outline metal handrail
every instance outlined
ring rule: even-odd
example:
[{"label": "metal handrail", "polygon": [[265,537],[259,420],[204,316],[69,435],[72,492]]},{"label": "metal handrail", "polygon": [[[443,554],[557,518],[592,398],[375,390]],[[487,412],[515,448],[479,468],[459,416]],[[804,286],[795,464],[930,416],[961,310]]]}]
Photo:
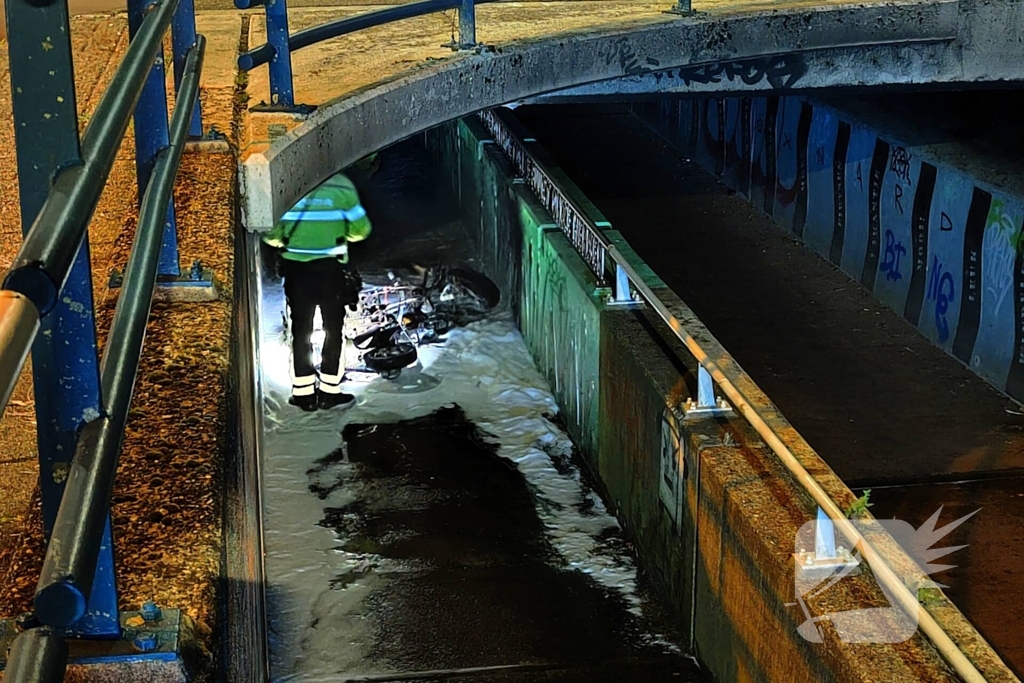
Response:
[{"label": "metal handrail", "polygon": [[0,289],[0,415],[6,406],[27,359],[31,346],[40,326],[40,318],[38,310],[28,298],[16,292]]},{"label": "metal handrail", "polygon": [[93,114],[82,140],[82,163],[68,168],[59,173],[46,201],[36,218],[4,282],[4,288],[22,293],[34,303],[43,317],[52,309],[67,277],[112,168],[131,116],[173,16],[179,0],[160,0],[146,17]]},{"label": "metal handrail", "polygon": [[[188,52],[170,128],[169,145],[159,155],[142,200],[137,231],[104,352],[101,369],[103,416],[87,424],[80,435],[66,486],[48,546],[35,597],[35,615],[45,627],[29,629],[15,638],[6,679],[13,683],[62,680],[68,650],[58,629],[75,624],[85,613],[113,488],[113,484],[154,292],[165,219],[196,103],[205,48],[204,36],[197,36],[195,45]],[[175,0],[170,0],[147,19],[152,27],[167,28]],[[130,117],[131,110],[119,104],[106,114]],[[118,127],[108,120],[100,123],[105,136]],[[134,61],[123,69],[134,75],[138,66]],[[48,224],[36,221],[33,232]],[[75,239],[74,233],[65,233],[65,240]],[[121,102],[124,95],[115,93],[114,99]],[[152,58],[140,78],[145,79]]]},{"label": "metal handrail", "polygon": [[[606,281],[605,258],[624,272],[630,286],[659,316],[712,378],[731,404],[765,442],[797,482],[826,513],[847,539],[852,549],[860,546],[862,554],[878,580],[893,595],[908,614],[917,616],[917,622],[939,652],[967,683],[985,683],[986,679],[916,598],[884,559],[850,521],[813,475],[806,470],[792,451],[751,402],[720,367],[726,365],[736,381],[755,387],[755,383],[678,296],[670,291],[660,296],[653,291],[604,231],[593,222],[574,200],[559,193],[561,198],[579,216],[591,239],[600,245],[602,263],[598,265],[581,252],[582,256],[599,280]],[[557,185],[544,165],[507,129],[505,124],[493,110],[478,115],[516,168],[532,186],[531,178],[540,176],[556,190]],[[814,452],[800,434],[794,430],[799,448]],[[575,248],[579,240],[560,224]],[[789,423],[779,413],[780,421],[788,427]]]},{"label": "metal handrail", "polygon": [[5,410],[10,393],[27,360],[27,352],[39,330],[39,320],[52,310],[67,278],[114,164],[117,152],[154,60],[173,17],[178,0],[161,0],[147,15],[97,107],[85,132],[82,143],[82,163],[68,168],[59,173],[44,205],[37,216],[4,280],[3,288],[25,297],[35,310],[35,315],[22,304],[5,305],[0,312],[0,330],[18,330],[17,334],[0,333],[0,416]]},{"label": "metal handrail", "polygon": [[295,105],[290,52],[333,38],[396,21],[458,8],[458,37],[450,46],[458,50],[469,50],[477,47],[476,34],[475,5],[498,0],[420,0],[378,10],[362,13],[290,34],[288,26],[287,0],[235,0],[236,8],[244,10],[263,4],[265,10],[267,42],[238,56],[237,64],[240,71],[249,71],[261,65],[269,64],[270,105],[287,111],[307,111],[308,107]]},{"label": "metal handrail", "polygon": [[[295,51],[323,41],[366,29],[397,21],[458,8],[463,4],[463,0],[418,0],[418,1],[358,14],[309,28],[290,35],[288,41],[289,51]],[[270,62],[275,56],[275,49],[269,44],[264,44],[238,56],[237,64],[240,70],[249,71],[257,67]],[[249,8],[253,3],[248,0],[236,0],[236,7],[243,9]],[[474,4],[482,4],[498,0],[475,0]]]},{"label": "metal handrail", "polygon": [[10,683],[62,683],[65,675],[68,657],[68,645],[66,639],[55,630],[47,627],[41,627],[28,630],[19,635],[12,644],[3,681]]},{"label": "metal handrail", "polygon": [[101,364],[101,379],[104,415],[86,425],[80,436],[40,577],[35,598],[36,617],[45,625],[68,627],[84,615],[110,500],[125,427],[154,291],[164,223],[199,88],[199,81],[205,48],[205,39],[198,35],[196,44],[189,51],[171,124],[170,144],[159,156],[142,201],[137,231],[125,274],[124,285],[116,306]]}]

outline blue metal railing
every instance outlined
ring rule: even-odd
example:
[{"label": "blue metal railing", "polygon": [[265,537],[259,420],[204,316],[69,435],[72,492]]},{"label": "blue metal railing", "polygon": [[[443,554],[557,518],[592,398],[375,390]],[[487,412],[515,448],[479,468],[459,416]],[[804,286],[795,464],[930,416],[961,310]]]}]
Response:
[{"label": "blue metal railing", "polygon": [[459,39],[450,46],[461,51],[477,47],[476,36],[475,5],[498,0],[422,0],[359,14],[310,28],[289,35],[286,0],[235,0],[236,7],[246,10],[263,3],[265,10],[268,42],[239,55],[238,66],[241,71],[249,71],[264,64],[269,64],[271,107],[287,110],[295,107],[290,53],[314,44],[361,30],[397,21],[458,8]]},{"label": "blue metal railing", "polygon": [[[3,409],[32,346],[44,520],[49,540],[34,600],[34,625],[16,636],[7,663],[5,681],[62,681],[68,657],[67,637],[116,638],[121,635],[109,516],[111,494],[157,276],[178,274],[178,252],[172,200],[173,188],[186,140],[203,135],[198,87],[205,50],[205,38],[196,35],[192,0],[129,0],[130,45],[79,142],[67,0],[48,3],[8,0],[7,17],[21,199],[25,241],[4,280],[0,306],[0,389]],[[134,120],[140,208],[138,227],[121,292],[100,363],[95,332],[87,231],[132,116]],[[163,38],[172,26],[177,101],[169,128],[162,63]],[[65,108],[53,116],[54,100]]]}]

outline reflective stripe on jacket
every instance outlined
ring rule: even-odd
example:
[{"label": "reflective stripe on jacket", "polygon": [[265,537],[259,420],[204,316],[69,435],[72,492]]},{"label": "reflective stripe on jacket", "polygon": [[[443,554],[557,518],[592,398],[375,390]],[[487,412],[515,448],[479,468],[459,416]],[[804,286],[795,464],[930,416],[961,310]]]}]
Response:
[{"label": "reflective stripe on jacket", "polygon": [[344,263],[348,261],[347,243],[361,241],[370,234],[372,227],[364,209],[361,205],[356,188],[344,174],[336,174],[304,197],[282,216],[272,231],[263,238],[268,245],[282,249],[282,258],[297,261],[310,261],[322,258],[333,257]]}]

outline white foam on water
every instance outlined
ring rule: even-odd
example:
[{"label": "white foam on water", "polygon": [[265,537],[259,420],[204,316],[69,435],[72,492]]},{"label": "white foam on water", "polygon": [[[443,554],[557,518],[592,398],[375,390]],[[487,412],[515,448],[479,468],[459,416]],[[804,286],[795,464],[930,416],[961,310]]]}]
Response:
[{"label": "white foam on water", "polygon": [[[316,461],[342,446],[341,431],[347,423],[385,424],[427,415],[444,406],[457,404],[498,448],[498,454],[516,464],[533,496],[547,536],[567,567],[588,575],[600,585],[622,597],[631,613],[641,616],[635,563],[628,553],[611,549],[607,534],[617,537],[618,523],[597,495],[584,485],[579,469],[568,460],[574,446],[567,433],[544,416],[558,414],[556,401],[513,322],[505,316],[450,330],[444,343],[419,347],[420,362],[392,382],[371,375],[369,381],[347,383],[345,390],[356,395],[357,405],[345,411],[302,412],[286,403],[290,393],[289,352],[279,317],[264,326],[260,351],[264,393],[264,468],[267,572],[271,585],[272,654],[276,680],[345,669],[337,643],[346,640],[345,619],[351,624],[348,643],[352,664],[370,644],[349,616],[375,579],[362,580],[343,591],[329,589],[331,581],[341,573],[371,568],[371,574],[410,570],[384,558],[340,550],[334,532],[318,525],[325,507],[339,507],[360,497],[358,477],[351,476],[351,466],[344,462],[316,467]],[[328,634],[317,634],[315,625],[326,619],[331,623],[335,645],[322,652]],[[265,291],[265,311],[283,307],[283,295]],[[310,491],[310,483],[332,492],[322,501]],[[664,639],[650,634],[648,641],[676,649]]]}]

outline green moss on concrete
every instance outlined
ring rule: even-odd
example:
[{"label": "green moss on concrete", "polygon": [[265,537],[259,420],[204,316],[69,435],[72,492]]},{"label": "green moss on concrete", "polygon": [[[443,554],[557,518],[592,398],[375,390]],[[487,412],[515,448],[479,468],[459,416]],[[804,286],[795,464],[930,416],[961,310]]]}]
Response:
[{"label": "green moss on concrete", "polygon": [[570,431],[582,451],[591,457],[597,450],[599,360],[600,356],[600,313],[602,306],[594,278],[563,234],[552,230],[538,229],[531,235],[524,229],[523,273],[524,277],[520,322],[521,329],[536,362],[548,378]]},{"label": "green moss on concrete", "polygon": [[[463,119],[455,129],[442,130],[426,139],[433,153],[451,173],[476,244],[480,265],[501,289],[507,304],[519,323],[525,339],[560,404],[571,435],[584,453],[592,456],[597,450],[599,343],[599,317],[603,304],[593,276],[555,225],[554,221],[523,184],[510,182],[516,176],[506,159],[489,139],[485,129],[474,119]],[[446,135],[457,142],[456,146],[441,138]]]}]

